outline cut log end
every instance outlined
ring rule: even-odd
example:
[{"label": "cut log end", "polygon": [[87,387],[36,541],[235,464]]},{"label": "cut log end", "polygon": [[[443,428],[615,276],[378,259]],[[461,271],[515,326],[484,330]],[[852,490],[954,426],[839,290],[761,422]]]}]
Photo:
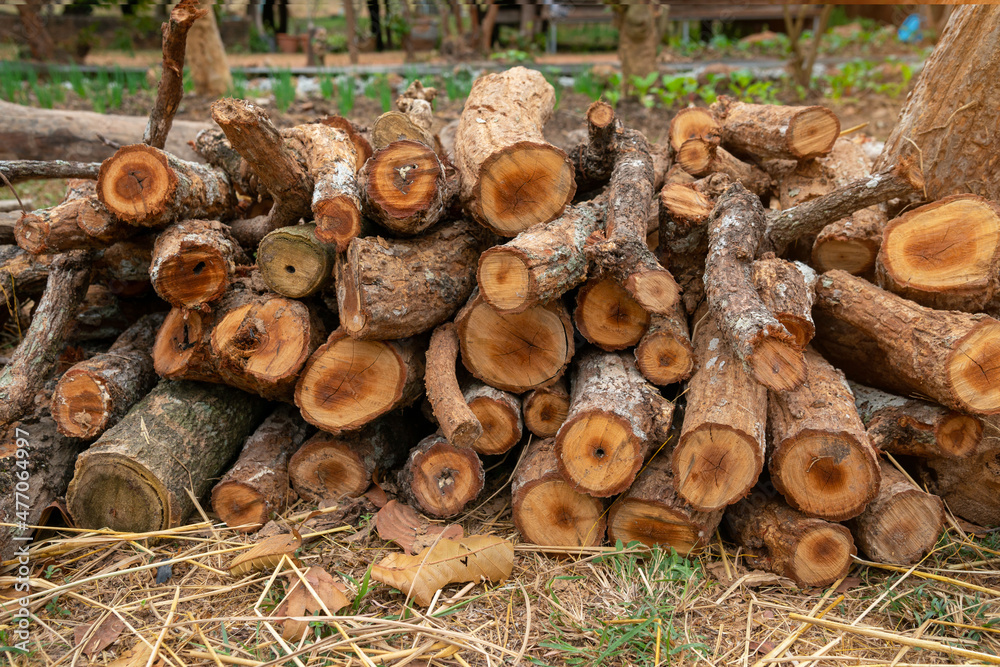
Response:
[{"label": "cut log end", "polygon": [[814,336],[815,332],[815,326],[813,322],[803,317],[797,316],[790,313],[777,313],[776,318],[792,336],[792,346],[798,349],[803,349],[807,346]]},{"label": "cut log end", "polygon": [[264,237],[258,248],[257,263],[262,277],[269,287],[282,295],[297,299],[306,297],[318,291],[330,278],[333,270],[333,263],[327,250],[321,245],[297,234],[285,234],[279,229]]},{"label": "cut log end", "polygon": [[267,503],[258,491],[250,486],[239,482],[224,482],[213,488],[211,502],[212,508],[227,525],[236,529],[240,532],[252,532],[264,524],[269,520]]},{"label": "cut log end", "polygon": [[564,386],[557,385],[554,387],[532,392],[524,399],[523,410],[523,417],[526,428],[539,438],[547,438],[554,437],[567,417],[570,405],[570,398]]},{"label": "cut log end", "polygon": [[[205,325],[199,312],[174,308],[166,316],[157,336],[152,352],[157,375],[166,378],[188,377],[185,373],[188,369],[197,347],[205,333]],[[192,378],[188,379],[209,379],[207,378]]]},{"label": "cut log end", "polygon": [[102,378],[71,369],[62,376],[52,396],[51,408],[60,432],[67,436],[86,439],[94,437],[106,429],[112,413],[112,399],[108,388]]},{"label": "cut log end", "polygon": [[867,533],[859,537],[858,542],[867,555],[878,562],[908,564],[916,562],[930,551],[940,538],[943,520],[943,505],[939,498],[913,488],[895,495],[879,506],[878,522],[872,522]]},{"label": "cut log end", "polygon": [[183,253],[175,253],[166,258],[158,267],[155,286],[158,293],[163,299],[174,305],[190,308],[216,300],[225,292],[230,280],[229,263],[222,255],[216,245],[193,243],[184,247]]},{"label": "cut log end", "polygon": [[798,541],[788,566],[794,573],[792,578],[806,586],[822,586],[834,581],[847,572],[851,563],[851,557],[856,551],[852,538],[848,530],[842,526],[833,524],[816,524],[806,529],[803,535]]},{"label": "cut log end", "polygon": [[807,159],[828,154],[832,150],[840,132],[840,122],[836,115],[827,108],[815,106],[807,108],[792,118],[789,123],[787,130],[787,141],[790,151],[800,159]]},{"label": "cut log end", "polygon": [[946,452],[957,458],[963,458],[973,455],[982,440],[984,430],[984,426],[981,420],[971,416],[953,412],[939,422],[936,429],[936,441]]},{"label": "cut log end", "polygon": [[819,273],[834,269],[843,270],[853,275],[862,275],[870,271],[874,268],[879,247],[877,243],[873,243],[860,239],[851,240],[829,240],[815,245],[812,255],[813,263]]},{"label": "cut log end", "polygon": [[751,373],[757,382],[775,391],[785,391],[790,390],[802,384],[806,375],[806,366],[801,349],[796,348],[794,344],[772,338],[766,338],[754,350],[753,354],[748,360]]},{"label": "cut log end", "polygon": [[484,482],[483,467],[478,455],[471,449],[454,447],[441,437],[428,447],[419,447],[412,452],[403,473],[411,478],[409,492],[416,498],[422,510],[435,517],[449,517],[457,514],[481,492]]},{"label": "cut log end", "polygon": [[589,282],[578,291],[577,305],[574,316],[577,327],[582,335],[590,342],[608,351],[620,350],[635,345],[642,337],[650,324],[650,315],[622,286],[610,279],[601,279]]},{"label": "cut log end", "polygon": [[677,481],[677,493],[695,508],[704,511],[712,511],[733,503],[747,494],[756,482],[763,464],[760,454],[760,445],[747,435],[720,424],[706,426],[685,435],[673,452],[673,474]]},{"label": "cut log end", "polygon": [[613,107],[602,100],[597,100],[588,107],[587,116],[588,124],[600,129],[606,128],[614,122],[615,118],[615,112]]},{"label": "cut log end", "polygon": [[661,545],[668,545],[682,556],[686,556],[700,546],[702,541],[697,528],[691,524],[687,517],[664,505],[655,505],[647,502],[625,499],[617,502],[611,511],[609,522],[609,534],[612,540],[620,540],[626,544],[633,541],[638,541],[648,546]]},{"label": "cut log end", "polygon": [[680,289],[676,281],[668,271],[661,269],[657,270],[638,271],[631,274],[624,285],[627,291],[633,296],[640,306],[652,313],[669,314],[680,298]]},{"label": "cut log end", "polygon": [[102,163],[98,180],[98,195],[100,200],[115,217],[127,221],[135,221],[155,217],[165,209],[165,204],[173,195],[179,181],[163,154],[145,145],[133,145],[121,148],[110,158]]},{"label": "cut log end", "polygon": [[407,218],[424,210],[437,197],[441,168],[440,162],[431,148],[417,141],[399,141],[378,152],[368,166],[368,176],[366,187],[368,198],[387,218]]},{"label": "cut log end", "polygon": [[997,361],[1000,357],[1000,322],[988,319],[973,330],[955,345],[948,362],[948,378],[956,398],[968,411],[980,414],[995,414],[1000,412],[1000,365]]},{"label": "cut log end", "polygon": [[360,234],[362,227],[362,217],[355,201],[346,195],[340,195],[314,203],[313,209],[316,225],[316,238],[323,243],[335,244],[339,252],[346,250],[351,240],[355,238]]},{"label": "cut log end", "polygon": [[483,297],[493,308],[506,313],[521,312],[531,304],[534,290],[534,279],[527,266],[527,260],[517,250],[498,246],[483,253],[478,266],[477,279]]},{"label": "cut log end", "polygon": [[78,493],[67,499],[70,513],[78,526],[104,527],[123,532],[142,532],[168,528],[170,523],[170,501],[168,491],[156,477],[143,466],[122,455],[105,455],[81,468],[78,462],[73,484],[78,489],[87,489],[87,493]]},{"label": "cut log end", "polygon": [[560,215],[575,193],[574,168],[563,151],[550,145],[527,142],[519,142],[499,151],[483,162],[474,194],[478,207],[481,221],[498,234],[511,237],[532,226],[552,220]]},{"label": "cut log end", "polygon": [[486,397],[478,397],[469,402],[469,407],[480,423],[482,428],[482,435],[472,444],[472,448],[480,454],[489,455],[501,454],[510,450],[520,439],[522,429],[518,412],[512,412],[506,405]]},{"label": "cut log end", "polygon": [[365,493],[371,484],[368,473],[356,455],[350,451],[349,443],[343,442],[321,433],[306,442],[293,456],[289,464],[289,471],[294,487],[299,494],[312,502],[347,497],[358,497]]},{"label": "cut log end", "polygon": [[597,546],[602,542],[605,530],[602,500],[575,491],[569,483],[560,479],[548,479],[519,494],[518,502],[513,516],[516,527],[526,540],[537,545],[550,546]]},{"label": "cut log end", "polygon": [[635,353],[637,367],[646,379],[658,386],[664,386],[678,382],[690,377],[694,364],[694,353],[689,343],[685,344],[675,336],[664,333],[655,335],[651,332],[644,337],[636,348]]},{"label": "cut log end", "polygon": [[710,169],[716,149],[715,145],[701,138],[697,137],[685,140],[677,150],[675,160],[687,172],[695,176],[705,175]]},{"label": "cut log end", "polygon": [[565,478],[578,481],[576,490],[597,497],[608,497],[624,491],[631,483],[641,466],[644,447],[634,433],[628,421],[613,413],[590,411],[579,418],[565,423],[557,435],[557,449],[559,456],[559,468]]}]

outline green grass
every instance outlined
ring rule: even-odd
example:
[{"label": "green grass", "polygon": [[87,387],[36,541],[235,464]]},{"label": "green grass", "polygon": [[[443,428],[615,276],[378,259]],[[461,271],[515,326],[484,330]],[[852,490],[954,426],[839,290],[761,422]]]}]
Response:
[{"label": "green grass", "polygon": [[287,111],[290,107],[295,98],[296,90],[296,82],[288,68],[277,72],[272,77],[272,91],[277,109],[282,112]]}]

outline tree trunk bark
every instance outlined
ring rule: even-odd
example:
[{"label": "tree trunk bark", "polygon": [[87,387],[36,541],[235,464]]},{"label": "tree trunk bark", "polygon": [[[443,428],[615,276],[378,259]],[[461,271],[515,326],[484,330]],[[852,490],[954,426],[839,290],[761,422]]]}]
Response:
[{"label": "tree trunk bark", "polygon": [[626,4],[615,8],[619,15],[619,34],[618,55],[621,63],[624,85],[631,88],[633,77],[644,77],[657,70],[656,61],[660,35],[657,23],[657,6],[650,4]]},{"label": "tree trunk bark", "polygon": [[211,3],[204,2],[206,12],[203,19],[194,22],[189,32],[186,48],[186,59],[190,67],[195,95],[217,98],[224,96],[233,88],[233,82],[219,30]]},{"label": "tree trunk bark", "polygon": [[451,444],[457,447],[471,447],[484,433],[483,426],[466,401],[456,376],[456,365],[459,349],[459,343],[454,324],[446,323],[438,327],[432,335],[426,357],[426,368],[425,375],[426,395],[432,407],[433,414],[442,432]]},{"label": "tree trunk bark", "polygon": [[570,396],[564,377],[549,387],[534,390],[528,393],[523,400],[523,419],[525,427],[533,434],[539,438],[551,438],[555,436],[567,417],[570,405]]},{"label": "tree trunk bark", "polygon": [[578,331],[586,340],[606,351],[622,350],[637,344],[648,330],[651,316],[630,294],[615,281],[608,278],[596,278],[587,282],[578,290],[573,318]]},{"label": "tree trunk bark", "polygon": [[816,273],[808,266],[799,262],[792,262],[772,257],[765,257],[754,262],[752,266],[752,282],[765,306],[793,337],[795,347],[804,350],[815,335],[815,325],[812,318],[812,308],[815,297]]},{"label": "tree trunk bark", "polygon": [[67,194],[62,203],[47,209],[41,209],[21,216],[14,228],[14,235],[18,245],[33,254],[59,253],[71,250],[107,247],[110,243],[133,235],[137,230],[116,220],[108,222],[113,226],[116,239],[106,235],[101,238],[90,235],[80,224],[81,216],[91,216],[97,203],[95,183],[91,180],[73,180],[69,181]]},{"label": "tree trunk bark", "polygon": [[829,154],[840,133],[840,121],[833,112],[822,106],[797,107],[793,106],[747,104],[723,95],[710,107],[721,127],[722,143],[737,153],[753,157],[757,159],[768,158],[803,160]]},{"label": "tree trunk bark", "polygon": [[[988,528],[1000,527],[1000,447],[992,444],[978,450],[973,456],[961,459],[945,458],[933,458],[922,461],[920,472],[921,481],[930,492],[941,497],[951,511],[969,521]],[[994,418],[987,422],[987,438],[996,438],[999,426]]]},{"label": "tree trunk bark", "polygon": [[159,234],[154,245],[149,274],[152,285],[158,295],[173,306],[184,308],[195,308],[216,301],[223,296],[234,278],[238,265],[247,265],[250,261],[226,225],[213,220],[186,220],[171,226]]},{"label": "tree trunk bark", "polygon": [[616,135],[620,127],[613,108],[601,99],[590,104],[586,115],[588,126],[588,141],[579,145],[569,153],[575,168],[575,179],[580,190],[585,191],[607,182],[610,178],[614,168]]},{"label": "tree trunk bark", "polygon": [[423,439],[411,452],[399,475],[400,492],[422,511],[431,516],[442,518],[454,517],[478,497],[483,488],[485,478],[484,471],[479,455],[471,449],[455,447],[440,435],[436,434]]}]

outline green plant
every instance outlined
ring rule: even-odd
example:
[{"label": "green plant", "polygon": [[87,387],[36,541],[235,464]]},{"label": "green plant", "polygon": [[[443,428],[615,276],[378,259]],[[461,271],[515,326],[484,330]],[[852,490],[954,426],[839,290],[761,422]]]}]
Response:
[{"label": "green plant", "polygon": [[508,50],[492,53],[490,59],[506,64],[511,65],[521,64],[534,62],[534,58],[528,52],[516,49],[508,49]]},{"label": "green plant", "polygon": [[575,92],[586,95],[592,101],[597,101],[601,97],[604,87],[592,74],[590,70],[586,70],[574,78],[573,89]]},{"label": "green plant", "polygon": [[612,107],[616,107],[621,98],[621,75],[616,72],[609,77],[608,84],[604,92],[604,96],[607,101]]},{"label": "green plant", "polygon": [[319,82],[320,95],[326,100],[333,100],[335,86],[333,81],[328,72],[324,72],[320,75]]},{"label": "green plant", "polygon": [[75,63],[67,72],[67,76],[73,90],[79,98],[84,98],[87,96],[86,86],[84,76],[82,72]]},{"label": "green plant", "polygon": [[662,79],[662,88],[654,89],[664,107],[671,107],[679,102],[690,102],[695,92],[699,90],[697,79],[691,76],[685,75],[664,75]]},{"label": "green plant", "polygon": [[353,78],[347,75],[340,76],[338,87],[338,110],[341,116],[348,117],[353,110],[355,103],[354,96],[355,92]]},{"label": "green plant", "polygon": [[659,74],[656,70],[642,77],[635,75],[630,76],[629,81],[630,86],[634,89],[641,104],[648,109],[655,105],[655,98],[649,93],[659,78]]},{"label": "green plant", "polygon": [[232,87],[227,94],[231,97],[239,99],[246,99],[247,95],[247,81],[245,73],[241,71],[234,71],[232,74]]},{"label": "green plant", "polygon": [[376,75],[370,79],[368,83],[365,87],[365,96],[370,98],[379,102],[382,108],[383,113],[388,112],[392,107],[392,88],[386,75]]},{"label": "green plant", "polygon": [[296,90],[296,83],[289,69],[284,69],[277,72],[272,78],[272,92],[274,96],[276,106],[279,111],[284,112],[288,110],[295,98]]},{"label": "green plant", "polygon": [[463,67],[450,73],[445,73],[443,76],[445,90],[449,101],[454,101],[463,99],[467,97],[471,91],[473,78],[471,72]]}]

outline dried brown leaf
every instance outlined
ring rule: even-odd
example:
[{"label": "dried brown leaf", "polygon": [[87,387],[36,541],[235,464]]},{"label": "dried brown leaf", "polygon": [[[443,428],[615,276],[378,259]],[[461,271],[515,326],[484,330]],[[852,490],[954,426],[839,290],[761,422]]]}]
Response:
[{"label": "dried brown leaf", "polygon": [[229,570],[232,576],[241,576],[251,571],[260,570],[277,566],[284,555],[290,555],[303,544],[301,536],[296,530],[291,534],[285,534],[269,537],[256,544],[253,548],[237,557],[230,563]]},{"label": "dried brown leaf", "polygon": [[[324,605],[331,614],[350,604],[340,584],[327,572],[321,567],[315,566],[310,568],[302,575],[315,592],[315,597],[297,577],[295,583],[275,612],[277,616],[299,617],[312,615],[317,612],[325,614],[323,610]],[[300,641],[305,635],[308,629],[308,622],[289,618],[281,622],[283,638],[288,641]]]},{"label": "dried brown leaf", "polygon": [[92,657],[104,650],[118,639],[125,627],[124,623],[116,616],[112,614],[107,617],[90,635],[89,639],[86,638],[91,629],[92,625],[85,625],[77,626],[74,632],[74,643],[77,647],[86,639],[86,643],[82,649],[82,653],[88,657]]},{"label": "dried brown leaf", "polygon": [[430,523],[427,519],[408,506],[394,500],[387,503],[376,515],[376,527],[380,538],[384,540],[394,542],[410,554],[416,554],[442,539],[461,540],[464,535],[462,527],[456,524],[445,526]]},{"label": "dried brown leaf", "polygon": [[435,592],[447,584],[478,581],[485,579],[495,583],[510,577],[513,566],[513,543],[495,536],[476,535],[460,540],[443,540],[416,555],[392,554],[372,567],[372,579],[392,586],[402,591],[423,607],[429,605]]},{"label": "dried brown leaf", "polygon": [[144,642],[139,640],[133,648],[127,651],[108,665],[108,667],[145,667],[152,652],[152,648]]}]

